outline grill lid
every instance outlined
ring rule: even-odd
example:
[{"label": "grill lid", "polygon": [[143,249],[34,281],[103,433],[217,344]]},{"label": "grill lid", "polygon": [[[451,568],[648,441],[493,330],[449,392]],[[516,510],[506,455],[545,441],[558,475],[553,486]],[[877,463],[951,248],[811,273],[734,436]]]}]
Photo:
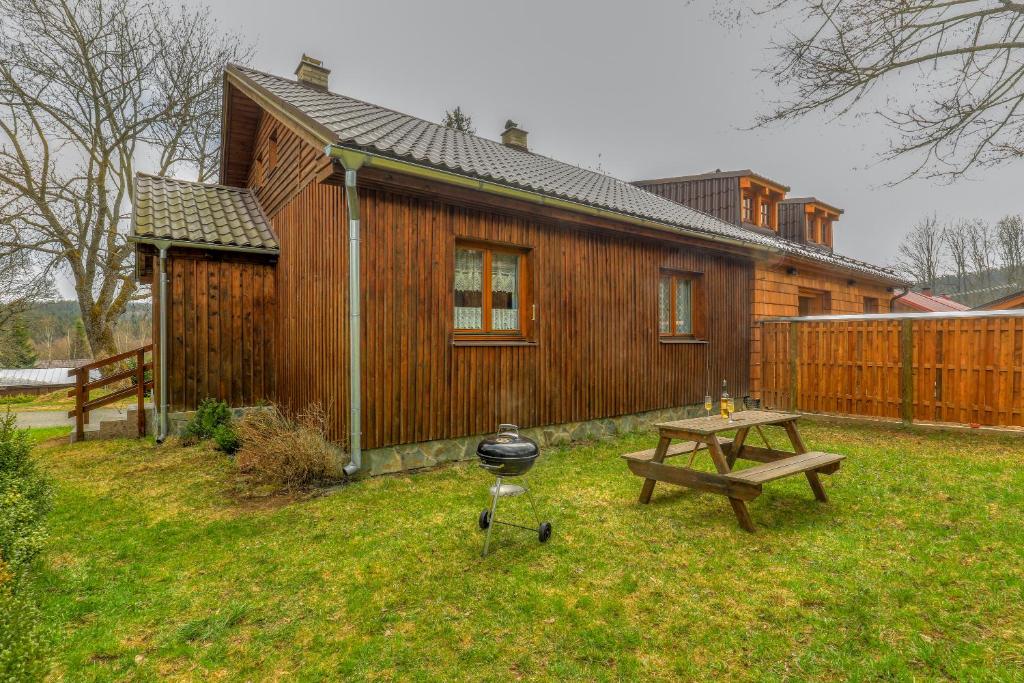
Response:
[{"label": "grill lid", "polygon": [[539,448],[535,441],[527,437],[519,436],[517,425],[501,424],[496,435],[483,440],[478,444],[477,454],[482,457],[492,459],[519,459],[536,458],[539,454]]}]

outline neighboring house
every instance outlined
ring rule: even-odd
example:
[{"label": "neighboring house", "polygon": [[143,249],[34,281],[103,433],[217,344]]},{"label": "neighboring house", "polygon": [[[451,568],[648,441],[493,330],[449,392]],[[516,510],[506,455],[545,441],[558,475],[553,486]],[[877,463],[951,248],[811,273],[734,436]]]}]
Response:
[{"label": "neighboring house", "polygon": [[970,310],[969,307],[943,295],[933,295],[930,289],[919,291],[909,291],[894,300],[893,305],[893,312],[949,312]]},{"label": "neighboring house", "polygon": [[1024,309],[1024,290],[1011,293],[994,300],[978,306],[975,310],[1009,310]]},{"label": "neighboring house", "polygon": [[75,383],[74,378],[69,376],[70,367],[56,367],[54,368],[15,369],[0,369],[0,396],[25,395],[37,395],[49,393],[65,388],[72,388]]},{"label": "neighboring house", "polygon": [[779,259],[759,259],[755,261],[751,304],[753,309],[751,339],[751,392],[759,396],[761,364],[759,320],[776,317],[889,312],[891,299],[907,284],[893,272],[833,252],[833,236],[835,225],[843,211],[814,197],[787,198],[790,187],[747,169],[638,181],[634,185],[676,202],[708,213],[755,234],[784,239],[791,247]]},{"label": "neighboring house", "polygon": [[507,421],[526,427],[547,426],[544,442],[559,434],[585,435],[618,417],[701,403],[706,391],[716,396],[723,378],[738,397],[749,391],[751,318],[757,294],[755,272],[796,266],[802,275],[837,273],[861,282],[897,283],[896,278],[879,269],[692,209],[619,180],[532,153],[524,130],[512,126],[495,142],[327,91],[328,69],[305,56],[292,80],[233,65],[225,69],[222,184],[213,186],[139,175],[131,239],[138,245],[139,276],[153,287],[158,391],[164,411],[185,411],[209,395],[240,406],[273,399],[293,411],[319,401],[331,415],[331,438],[347,442],[356,462],[372,473],[415,467],[473,452],[474,438]]}]

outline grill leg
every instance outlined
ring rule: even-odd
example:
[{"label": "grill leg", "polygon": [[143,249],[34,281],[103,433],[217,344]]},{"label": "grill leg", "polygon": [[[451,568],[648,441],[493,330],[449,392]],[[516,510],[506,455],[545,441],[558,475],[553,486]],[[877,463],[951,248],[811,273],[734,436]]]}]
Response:
[{"label": "grill leg", "polygon": [[541,522],[541,520],[532,496],[528,481],[525,476],[523,477],[524,483],[524,487],[533,514],[538,527],[539,529]]},{"label": "grill leg", "polygon": [[500,491],[501,489],[502,479],[499,475],[496,480],[494,494],[491,501],[490,522],[486,531],[485,540],[482,556],[486,557],[488,551],[491,535],[496,523],[496,513]]}]

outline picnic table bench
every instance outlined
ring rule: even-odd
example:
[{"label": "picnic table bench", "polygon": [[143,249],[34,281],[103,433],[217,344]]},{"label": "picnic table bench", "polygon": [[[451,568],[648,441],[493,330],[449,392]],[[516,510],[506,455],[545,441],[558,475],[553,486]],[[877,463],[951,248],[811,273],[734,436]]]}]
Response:
[{"label": "picnic table bench", "polygon": [[[756,530],[745,502],[761,496],[763,483],[803,473],[817,500],[827,503],[828,499],[818,474],[831,474],[838,470],[845,456],[831,453],[808,452],[795,425],[799,415],[779,412],[753,410],[734,414],[730,421],[716,415],[657,424],[661,436],[656,448],[623,455],[631,471],[645,480],[640,493],[639,503],[648,504],[656,483],[660,481],[728,497],[741,527],[750,532]],[[792,452],[773,449],[762,431],[762,427],[779,427],[784,430],[793,448]],[[708,450],[718,473],[703,471],[691,468],[694,457],[703,450]],[[757,430],[767,447],[747,445],[745,441],[751,429]],[[683,467],[666,464],[666,458],[689,454],[689,463]],[[739,470],[732,469],[738,458],[762,463],[753,467]],[[718,433],[736,430],[734,439],[718,438]],[[673,439],[684,439],[682,443],[672,444]]]}]

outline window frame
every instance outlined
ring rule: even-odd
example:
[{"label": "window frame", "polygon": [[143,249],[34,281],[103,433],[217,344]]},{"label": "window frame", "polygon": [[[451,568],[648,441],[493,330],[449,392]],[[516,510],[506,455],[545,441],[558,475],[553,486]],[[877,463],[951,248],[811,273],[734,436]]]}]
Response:
[{"label": "window frame", "polygon": [[749,192],[744,189],[741,193],[740,211],[741,209],[741,223],[744,223],[753,225],[755,220],[756,220],[754,203],[754,196]]},{"label": "window frame", "polygon": [[[656,327],[660,341],[670,343],[674,341],[705,341],[706,329],[704,324],[705,318],[705,303],[703,283],[703,273],[690,271],[662,268],[658,272],[657,286],[655,291]],[[680,280],[687,280],[690,285],[691,333],[679,333],[675,331],[675,309],[677,288],[676,283]],[[671,318],[669,332],[662,332],[661,326],[660,292],[661,282],[665,277],[669,278],[669,310]]]},{"label": "window frame", "polygon": [[[454,342],[527,342],[531,339],[536,315],[536,310],[532,297],[530,257],[532,250],[525,246],[468,239],[457,238],[452,252],[450,286],[453,298],[450,314]],[[455,254],[460,249],[475,250],[483,253],[483,261],[481,277],[481,329],[462,329],[455,327],[454,313],[455,271]],[[517,270],[519,309],[518,330],[494,330],[491,283],[492,261],[493,253],[512,254],[518,258]]]}]

